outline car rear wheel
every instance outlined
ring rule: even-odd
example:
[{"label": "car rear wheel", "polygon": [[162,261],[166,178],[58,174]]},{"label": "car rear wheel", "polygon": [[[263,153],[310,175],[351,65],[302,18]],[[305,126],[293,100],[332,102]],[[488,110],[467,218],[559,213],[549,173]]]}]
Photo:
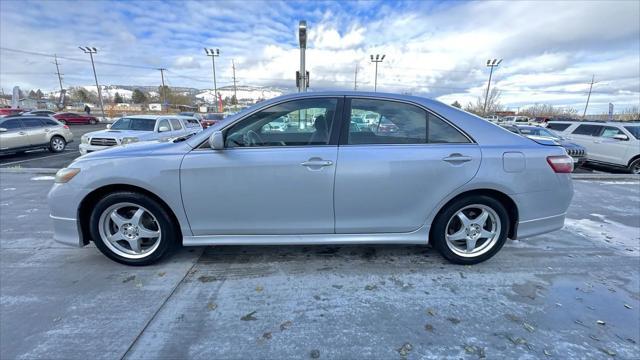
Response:
[{"label": "car rear wheel", "polygon": [[492,257],[501,249],[506,240],[509,229],[509,219],[507,211],[501,203],[493,198],[482,195],[476,195],[457,200],[447,206],[437,217],[433,224],[430,235],[434,247],[450,262],[467,265],[479,263]]},{"label": "car rear wheel", "polygon": [[66,145],[66,143],[65,139],[60,136],[53,136],[50,141],[49,148],[50,151],[56,153],[61,152],[65,149]]},{"label": "car rear wheel", "polygon": [[90,119],[89,122],[90,125],[94,125],[98,122],[94,119]]},{"label": "car rear wheel", "polygon": [[90,231],[96,246],[104,255],[117,262],[128,265],[147,265],[157,262],[172,251],[178,243],[179,235],[178,228],[165,208],[149,196],[132,192],[116,192],[102,198],[95,206],[90,218]]},{"label": "car rear wheel", "polygon": [[631,162],[628,168],[629,173],[634,174],[640,174],[640,158],[638,158]]}]

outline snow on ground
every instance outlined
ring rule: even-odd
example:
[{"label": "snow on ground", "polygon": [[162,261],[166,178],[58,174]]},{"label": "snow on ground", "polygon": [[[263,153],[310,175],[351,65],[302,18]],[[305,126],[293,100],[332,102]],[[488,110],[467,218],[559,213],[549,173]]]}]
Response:
[{"label": "snow on ground", "polygon": [[594,213],[589,215],[600,219],[602,221],[596,221],[589,219],[575,219],[567,218],[565,221],[565,229],[573,232],[590,239],[606,243],[621,251],[626,254],[636,256],[640,256],[640,228],[625,225],[608,219],[603,215]]}]

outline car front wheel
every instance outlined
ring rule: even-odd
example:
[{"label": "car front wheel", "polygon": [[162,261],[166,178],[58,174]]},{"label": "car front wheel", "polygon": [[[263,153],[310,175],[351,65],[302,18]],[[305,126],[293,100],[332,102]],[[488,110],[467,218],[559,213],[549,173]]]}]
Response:
[{"label": "car front wheel", "polygon": [[638,158],[631,162],[628,168],[629,173],[634,174],[640,174],[640,158]]},{"label": "car front wheel", "polygon": [[506,210],[500,202],[493,198],[482,195],[476,195],[465,198],[461,198],[448,205],[437,217],[433,224],[430,234],[434,247],[448,260],[453,263],[467,265],[479,263],[492,257],[501,249],[506,240],[509,229],[509,218]]},{"label": "car front wheel", "polygon": [[49,148],[50,151],[56,153],[61,152],[65,149],[66,145],[66,143],[65,139],[60,136],[53,136],[50,141]]},{"label": "car front wheel", "polygon": [[149,196],[132,192],[117,192],[108,195],[101,199],[95,206],[90,218],[90,231],[97,248],[105,255],[116,262],[128,265],[148,265],[156,262],[171,252],[178,243],[179,235],[178,228],[165,208]]}]

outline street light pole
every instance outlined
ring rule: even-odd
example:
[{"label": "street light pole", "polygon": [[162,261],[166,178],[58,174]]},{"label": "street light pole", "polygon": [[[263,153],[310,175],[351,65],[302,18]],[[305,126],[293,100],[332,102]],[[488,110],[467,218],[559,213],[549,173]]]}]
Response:
[{"label": "street light pole", "polygon": [[299,22],[299,34],[300,56],[300,60],[299,83],[299,92],[306,92],[308,79],[306,74],[305,63],[307,36],[307,24],[304,20]]},{"label": "street light pole", "polygon": [[386,55],[383,54],[381,57],[379,54],[376,54],[374,59],[374,55],[370,55],[371,62],[375,63],[375,69],[374,88],[374,92],[377,92],[377,83],[378,67],[378,63],[381,63],[384,59]]},{"label": "street light pole", "polygon": [[486,110],[489,93],[490,83],[491,83],[492,73],[494,68],[499,66],[499,65],[502,61],[502,59],[499,60],[495,59],[492,60],[488,59],[486,65],[488,67],[490,67],[490,74],[486,92],[485,96],[485,100],[483,110],[483,114],[486,115]]},{"label": "street light pole", "polygon": [[167,88],[165,87],[164,76],[164,71],[168,70],[164,68],[162,68],[157,69],[161,72],[162,90],[162,94],[163,101],[162,108],[164,108],[166,113],[167,111],[168,113],[168,105],[166,96]]},{"label": "street light pole", "polygon": [[215,61],[215,57],[219,56],[221,54],[220,53],[219,49],[211,49],[205,48],[206,55],[211,57],[212,61],[213,78],[214,84],[214,103],[216,107],[216,111],[219,111],[218,102],[217,84],[216,82]]},{"label": "street light pole", "polygon": [[89,54],[90,56],[93,71],[99,99],[102,116],[104,119],[105,117],[102,95],[101,94],[101,89],[98,83],[94,62],[93,55],[97,53],[97,49],[94,47],[90,47],[86,46],[88,47],[79,47],[85,54]]}]

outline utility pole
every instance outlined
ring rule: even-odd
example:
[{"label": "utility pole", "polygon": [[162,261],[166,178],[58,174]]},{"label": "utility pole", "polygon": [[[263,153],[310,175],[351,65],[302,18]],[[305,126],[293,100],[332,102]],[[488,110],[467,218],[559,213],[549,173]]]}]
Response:
[{"label": "utility pole", "polygon": [[218,100],[217,85],[216,81],[215,62],[215,57],[217,57],[221,54],[218,48],[215,49],[205,48],[206,55],[211,57],[212,61],[213,78],[214,84],[214,103],[216,107],[216,111],[220,110],[218,106]]},{"label": "utility pole", "polygon": [[164,77],[164,71],[166,71],[166,69],[164,68],[158,68],[157,71],[158,69],[161,73],[162,87],[162,94],[163,101],[162,105],[165,109],[165,112],[169,111],[168,110],[166,95],[167,90],[165,86]]},{"label": "utility pole", "polygon": [[593,73],[592,78],[590,85],[587,101],[585,105],[585,108],[583,114],[582,119],[585,119],[586,115],[586,112],[589,104],[591,92],[592,92],[592,88],[594,83],[594,77],[595,75]]},{"label": "utility pole", "polygon": [[98,83],[94,62],[93,55],[97,53],[97,49],[94,47],[90,47],[86,46],[88,47],[79,47],[85,54],[89,54],[90,56],[91,61],[96,85],[99,99],[102,116],[104,119],[105,117],[102,95],[101,94],[101,89]]},{"label": "utility pole", "polygon": [[234,112],[237,108],[237,88],[235,70],[235,63],[233,58],[232,61],[233,77],[234,95]]},{"label": "utility pole", "polygon": [[61,75],[59,68],[59,64],[57,60],[57,55],[54,54],[54,58],[55,58],[54,64],[56,65],[56,73],[58,77],[60,89],[61,93],[63,89]]},{"label": "utility pole", "polygon": [[384,59],[386,55],[382,54],[381,58],[379,54],[376,54],[374,59],[374,55],[370,55],[371,62],[375,63],[375,69],[374,92],[377,92],[377,81],[378,67],[378,63],[381,63]]},{"label": "utility pole", "polygon": [[494,68],[499,66],[502,61],[502,59],[498,60],[497,59],[493,59],[493,61],[489,59],[486,64],[487,67],[490,67],[490,74],[486,92],[485,96],[485,100],[483,110],[483,114],[486,115],[486,109],[489,95],[489,91],[492,75],[493,70]]},{"label": "utility pole", "polygon": [[354,91],[357,91],[357,77],[358,71],[358,67],[357,63],[355,67],[354,82]]}]

